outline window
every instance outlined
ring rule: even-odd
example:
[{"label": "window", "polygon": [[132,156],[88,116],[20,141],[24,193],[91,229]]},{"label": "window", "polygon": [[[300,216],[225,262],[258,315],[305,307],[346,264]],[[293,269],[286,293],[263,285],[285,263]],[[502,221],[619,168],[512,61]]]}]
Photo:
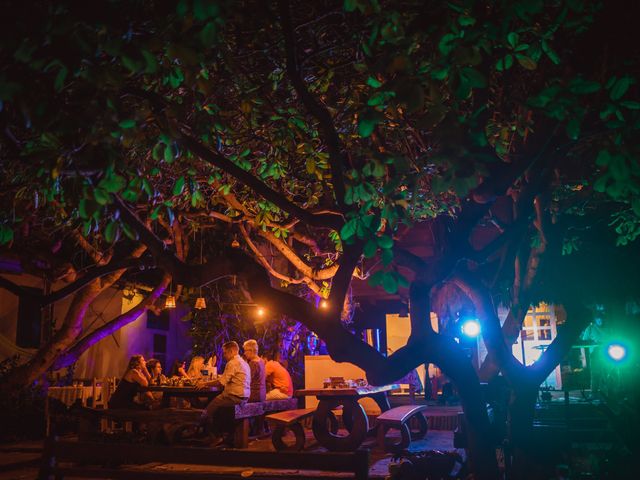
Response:
[{"label": "window", "polygon": [[550,341],[553,337],[552,312],[549,306],[541,303],[539,307],[531,308],[528,312],[523,323],[522,332],[522,337],[524,341]]},{"label": "window", "polygon": [[147,328],[168,331],[170,323],[170,310],[162,310],[160,314],[158,315],[151,311],[147,311]]}]

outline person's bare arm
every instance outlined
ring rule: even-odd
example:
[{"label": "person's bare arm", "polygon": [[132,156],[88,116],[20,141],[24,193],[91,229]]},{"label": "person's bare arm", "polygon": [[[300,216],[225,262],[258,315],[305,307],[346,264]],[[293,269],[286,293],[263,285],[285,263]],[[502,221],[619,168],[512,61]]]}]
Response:
[{"label": "person's bare arm", "polygon": [[146,377],[140,370],[136,369],[133,369],[131,375],[131,380],[132,380],[137,383],[146,388],[149,384],[148,378],[150,378],[151,377]]}]

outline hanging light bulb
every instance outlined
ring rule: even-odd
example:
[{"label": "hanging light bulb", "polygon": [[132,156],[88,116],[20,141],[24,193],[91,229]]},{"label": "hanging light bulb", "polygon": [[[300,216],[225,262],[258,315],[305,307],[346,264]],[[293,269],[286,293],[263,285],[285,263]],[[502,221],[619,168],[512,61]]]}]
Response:
[{"label": "hanging light bulb", "polygon": [[206,302],[204,297],[201,296],[197,298],[195,303],[194,308],[197,309],[201,310],[202,309],[206,309]]},{"label": "hanging light bulb", "polygon": [[170,284],[170,294],[166,297],[164,309],[171,309],[176,308],[176,301],[175,296],[172,295],[172,281]]},{"label": "hanging light bulb", "polygon": [[[196,300],[194,307],[194,308],[199,310],[204,309],[206,309],[206,303],[205,299],[202,295],[202,289],[200,286],[199,291],[199,296]],[[202,234],[201,232],[200,254],[200,263],[202,266],[203,262],[203,247]]]},{"label": "hanging light bulb", "polygon": [[165,309],[171,309],[176,308],[176,301],[175,296],[171,295],[168,295],[166,298],[165,305]]},{"label": "hanging light bulb", "polygon": [[233,248],[237,248],[241,245],[240,244],[237,239],[237,238],[234,237],[233,241],[231,243],[231,247]]}]

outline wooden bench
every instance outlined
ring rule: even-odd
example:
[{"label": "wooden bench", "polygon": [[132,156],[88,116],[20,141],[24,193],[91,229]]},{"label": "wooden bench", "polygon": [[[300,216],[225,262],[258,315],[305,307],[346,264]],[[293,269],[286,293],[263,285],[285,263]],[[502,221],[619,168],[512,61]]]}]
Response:
[{"label": "wooden bench", "polygon": [[88,478],[114,478],[138,480],[153,479],[217,478],[212,471],[203,471],[188,473],[183,470],[153,469],[152,465],[138,468],[134,466],[153,463],[198,465],[328,471],[333,472],[351,472],[357,480],[368,479],[369,461],[369,452],[364,450],[352,452],[319,453],[299,452],[277,452],[237,450],[233,449],[215,450],[204,448],[118,443],[108,444],[91,442],[61,441],[53,436],[49,436],[46,442],[38,478],[44,480],[52,477],[62,480],[64,476]]},{"label": "wooden bench", "polygon": [[[312,417],[315,411],[315,407],[310,409],[300,409],[290,410],[272,414],[266,416],[266,420],[270,423],[275,425],[272,435],[272,444],[277,451],[300,451],[304,448],[305,440],[305,436],[304,429],[301,423],[304,419]],[[284,437],[288,431],[291,431],[295,436],[295,443],[291,445],[287,445],[284,441]]]},{"label": "wooden bench", "polygon": [[[394,452],[398,452],[407,448],[413,440],[424,438],[428,429],[428,423],[422,412],[427,409],[427,405],[402,405],[383,412],[376,420],[378,427],[378,443],[385,451]],[[400,441],[396,443],[391,442],[386,436],[387,432],[392,428],[400,431],[401,435]],[[413,421],[417,424],[417,428],[411,430],[410,425]]]},{"label": "wooden bench", "polygon": [[[161,439],[170,443],[178,443],[197,430],[203,410],[199,409],[187,409],[169,408],[154,410],[104,409],[96,409],[81,407],[75,407],[69,412],[81,419],[79,433],[81,438],[90,440],[94,439],[101,430],[100,426],[103,419],[120,422],[132,422],[147,425],[147,437],[154,443]],[[266,412],[273,412],[295,408],[297,404],[297,399],[287,399],[252,403],[220,408],[219,415],[225,429],[233,433],[233,447],[238,448],[247,448],[249,441],[249,422],[251,418],[261,419]]]}]

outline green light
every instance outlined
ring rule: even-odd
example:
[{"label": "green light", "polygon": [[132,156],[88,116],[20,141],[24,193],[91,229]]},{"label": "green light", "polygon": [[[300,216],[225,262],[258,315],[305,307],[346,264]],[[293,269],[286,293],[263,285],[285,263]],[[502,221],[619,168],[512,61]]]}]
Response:
[{"label": "green light", "polygon": [[463,334],[468,337],[473,338],[477,337],[481,333],[481,329],[479,321],[474,319],[470,319],[465,321],[462,325],[461,329]]},{"label": "green light", "polygon": [[623,345],[619,343],[611,343],[607,348],[607,354],[609,358],[615,362],[621,362],[626,358],[627,354],[627,348]]}]

